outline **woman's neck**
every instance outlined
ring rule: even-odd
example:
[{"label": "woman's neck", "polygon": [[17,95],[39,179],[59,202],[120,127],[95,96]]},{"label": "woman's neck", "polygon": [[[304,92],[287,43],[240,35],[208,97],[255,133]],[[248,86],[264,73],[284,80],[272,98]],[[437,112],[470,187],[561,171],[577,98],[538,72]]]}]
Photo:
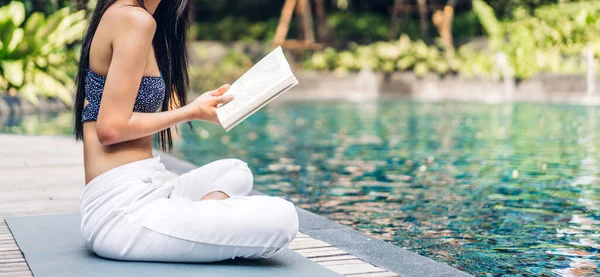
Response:
[{"label": "woman's neck", "polygon": [[[157,8],[161,0],[143,0],[144,6],[145,9],[152,15],[153,15]],[[121,1],[117,1],[122,4],[128,5],[139,6],[138,1],[134,0],[119,0]]]},{"label": "woman's neck", "polygon": [[153,15],[155,11],[161,0],[144,0],[144,4],[146,9],[149,13]]}]

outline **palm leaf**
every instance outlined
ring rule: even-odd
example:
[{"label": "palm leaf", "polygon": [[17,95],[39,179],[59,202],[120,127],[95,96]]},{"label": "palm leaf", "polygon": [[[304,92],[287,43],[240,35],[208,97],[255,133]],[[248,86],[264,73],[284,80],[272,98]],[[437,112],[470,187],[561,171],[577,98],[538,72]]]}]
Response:
[{"label": "palm leaf", "polygon": [[1,62],[0,66],[2,70],[4,76],[9,83],[16,87],[22,86],[24,78],[23,60],[7,60]]}]

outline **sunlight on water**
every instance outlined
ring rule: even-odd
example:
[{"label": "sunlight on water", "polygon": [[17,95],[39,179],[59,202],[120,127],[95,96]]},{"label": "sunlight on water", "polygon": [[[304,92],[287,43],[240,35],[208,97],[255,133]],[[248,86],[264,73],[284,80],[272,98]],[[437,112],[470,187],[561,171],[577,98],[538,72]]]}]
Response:
[{"label": "sunlight on water", "polygon": [[[247,161],[255,175],[255,188],[263,192],[284,197],[307,209],[371,235],[479,276],[598,276],[600,240],[600,185],[599,172],[600,146],[599,109],[594,107],[561,106],[530,104],[511,104],[495,105],[452,103],[419,103],[407,101],[384,100],[367,103],[276,103],[256,114],[226,134],[219,126],[196,123],[193,131],[181,125],[173,154],[201,165],[219,158],[235,157]],[[13,120],[0,117],[0,131],[16,133],[69,133],[70,116]]]}]

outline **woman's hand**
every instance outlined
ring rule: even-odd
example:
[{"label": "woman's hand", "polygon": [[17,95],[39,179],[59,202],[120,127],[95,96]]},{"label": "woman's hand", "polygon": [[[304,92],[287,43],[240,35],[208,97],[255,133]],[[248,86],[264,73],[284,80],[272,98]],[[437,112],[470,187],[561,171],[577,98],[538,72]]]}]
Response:
[{"label": "woman's hand", "polygon": [[215,124],[220,125],[220,122],[218,118],[216,113],[216,109],[217,105],[221,104],[225,104],[233,100],[233,95],[223,95],[230,87],[230,85],[226,84],[213,91],[209,91],[204,93],[186,106],[191,110],[192,116],[192,120],[200,120],[210,122]]}]

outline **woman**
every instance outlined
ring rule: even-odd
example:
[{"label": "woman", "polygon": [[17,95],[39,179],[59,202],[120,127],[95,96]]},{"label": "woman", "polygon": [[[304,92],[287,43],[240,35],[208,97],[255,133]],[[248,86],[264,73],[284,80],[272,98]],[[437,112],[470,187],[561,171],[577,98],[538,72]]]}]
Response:
[{"label": "woman", "polygon": [[186,94],[188,87],[186,41],[189,13],[189,0],[99,0],[83,42],[79,67],[75,105],[75,131],[77,139],[83,140],[86,184],[81,200],[81,230],[89,249],[103,257],[122,260],[183,262],[210,262],[236,258],[256,258],[269,257],[286,247],[298,231],[298,217],[293,204],[279,198],[263,196],[247,196],[252,189],[253,177],[246,163],[236,159],[219,160],[179,176],[168,175],[158,157],[152,158],[152,135],[158,133],[159,146],[165,151],[173,148],[169,127],[192,120],[199,120],[219,124],[215,111],[217,105],[226,103],[233,98],[222,95],[228,90],[228,84],[202,95],[186,106]]}]

